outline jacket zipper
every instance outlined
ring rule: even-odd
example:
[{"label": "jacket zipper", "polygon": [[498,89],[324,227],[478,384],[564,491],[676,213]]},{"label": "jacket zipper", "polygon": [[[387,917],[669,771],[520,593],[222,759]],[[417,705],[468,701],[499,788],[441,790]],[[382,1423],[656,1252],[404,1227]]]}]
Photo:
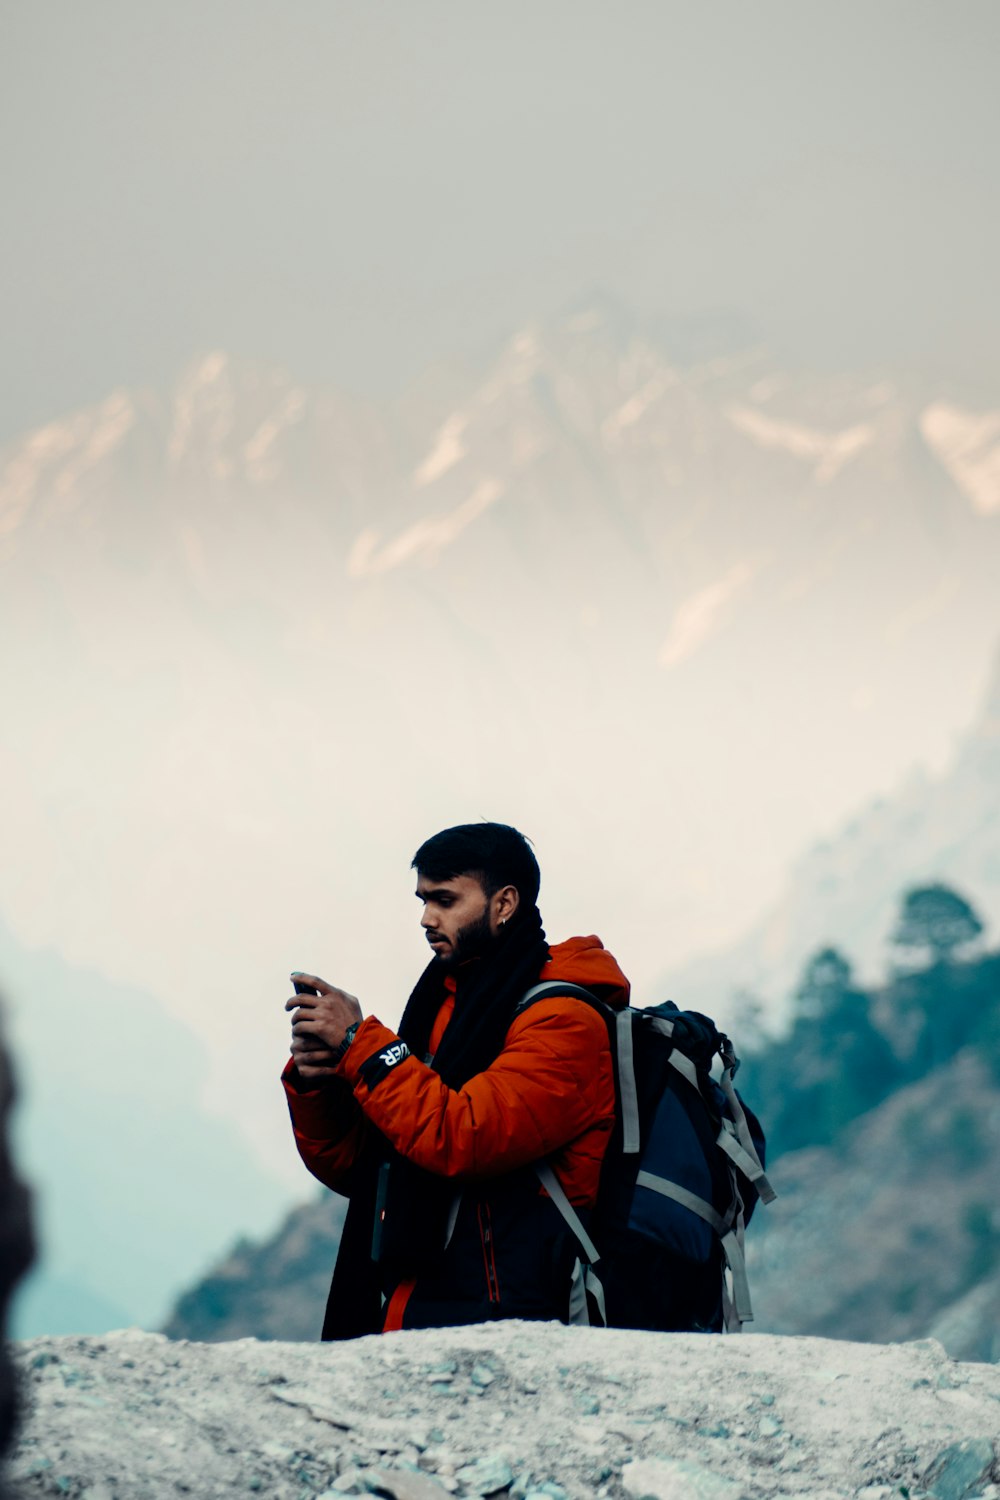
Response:
[{"label": "jacket zipper", "polygon": [[492,1303],[498,1303],[500,1298],[495,1260],[489,1205],[481,1202],[477,1208],[477,1213],[482,1243],[489,1300]]},{"label": "jacket zipper", "polygon": [[389,1171],[389,1161],[382,1161],[379,1166],[376,1190],[375,1212],[373,1226],[371,1256],[372,1261],[378,1264],[380,1258],[385,1216]]}]

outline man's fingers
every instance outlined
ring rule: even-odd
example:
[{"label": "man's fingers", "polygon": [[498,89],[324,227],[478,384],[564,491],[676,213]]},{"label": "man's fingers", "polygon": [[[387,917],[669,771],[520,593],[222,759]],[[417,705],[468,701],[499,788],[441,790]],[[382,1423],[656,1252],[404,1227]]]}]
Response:
[{"label": "man's fingers", "polygon": [[294,1036],[307,1036],[316,1033],[325,1025],[320,1019],[304,1017],[293,1021],[292,1032]]},{"label": "man's fingers", "polygon": [[[302,1022],[308,1021],[313,1022],[318,1022],[321,1018],[314,1007],[305,1008],[300,1006],[296,1006],[291,1018],[293,1028]],[[286,1004],[286,1010],[291,1008]]]},{"label": "man's fingers", "polygon": [[328,1050],[329,1044],[314,1036],[302,1035],[294,1035],[293,1048],[296,1044],[302,1049],[311,1053]]},{"label": "man's fingers", "polygon": [[295,970],[290,976],[293,981],[303,983],[319,991],[320,994],[331,994],[335,992],[335,988],[319,977]]}]

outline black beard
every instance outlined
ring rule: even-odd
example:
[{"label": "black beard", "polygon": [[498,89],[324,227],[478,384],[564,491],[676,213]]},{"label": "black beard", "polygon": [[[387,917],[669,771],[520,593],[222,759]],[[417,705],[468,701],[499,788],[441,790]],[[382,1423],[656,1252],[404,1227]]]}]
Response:
[{"label": "black beard", "polygon": [[459,930],[454,940],[452,951],[450,956],[442,960],[446,967],[453,968],[472,959],[484,957],[493,947],[497,940],[490,927],[488,908],[482,915]]}]

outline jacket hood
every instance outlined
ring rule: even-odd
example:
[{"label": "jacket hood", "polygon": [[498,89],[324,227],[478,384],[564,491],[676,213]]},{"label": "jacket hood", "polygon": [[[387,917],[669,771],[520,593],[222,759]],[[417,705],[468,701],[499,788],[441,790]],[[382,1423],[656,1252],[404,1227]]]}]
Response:
[{"label": "jacket hood", "polygon": [[539,983],[560,979],[590,989],[600,998],[617,1010],[625,1008],[629,1004],[630,985],[614,957],[603,945],[596,935],[572,937],[564,942],[550,946],[550,959],[539,974]]}]

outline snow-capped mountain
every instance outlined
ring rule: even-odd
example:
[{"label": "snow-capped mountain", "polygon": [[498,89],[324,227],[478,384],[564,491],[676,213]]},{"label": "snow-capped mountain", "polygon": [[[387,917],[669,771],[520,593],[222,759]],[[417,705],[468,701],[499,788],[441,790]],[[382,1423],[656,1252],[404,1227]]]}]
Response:
[{"label": "snow-capped mountain", "polygon": [[663,970],[732,938],[766,907],[793,855],[915,764],[941,765],[977,699],[1000,628],[1000,418],[882,377],[819,379],[783,370],[760,348],[689,365],[606,303],[519,332],[477,374],[428,380],[381,409],[215,353],[196,361],[171,392],[125,391],[27,435],[0,455],[0,692],[15,707],[0,752],[0,800],[9,856],[0,875],[0,908],[23,940],[56,942],[70,958],[151,990],[200,1031],[217,1058],[217,1108],[239,1114],[261,1144],[283,1129],[277,1103],[259,1107],[284,1040],[281,985],[289,967],[333,966],[394,1020],[424,956],[404,905],[408,854],[431,828],[478,815],[510,819],[535,837],[544,873],[543,908],[551,935],[596,929],[650,999]]}]

